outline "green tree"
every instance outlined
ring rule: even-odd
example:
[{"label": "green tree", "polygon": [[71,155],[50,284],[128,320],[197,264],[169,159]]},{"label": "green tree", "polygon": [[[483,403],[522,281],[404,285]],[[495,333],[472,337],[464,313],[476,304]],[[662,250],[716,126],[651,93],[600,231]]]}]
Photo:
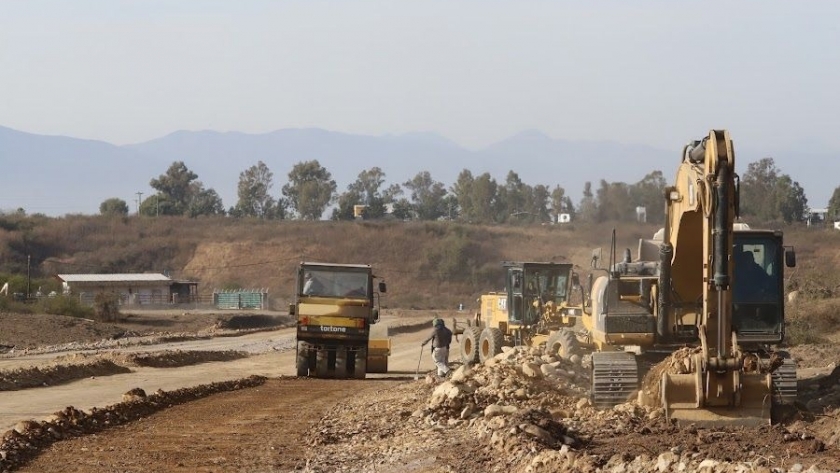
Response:
[{"label": "green tree", "polygon": [[472,187],[475,180],[471,171],[464,169],[459,174],[457,180],[450,188],[450,195],[454,198],[457,205],[459,215],[467,219],[472,219],[475,213],[472,198]]},{"label": "green tree", "polygon": [[362,199],[358,192],[351,190],[349,190],[337,196],[337,207],[332,210],[331,220],[352,220],[355,218],[354,211],[354,206],[359,205]]},{"label": "green tree", "polygon": [[573,216],[575,211],[574,206],[570,197],[566,195],[564,188],[557,185],[552,191],[550,197],[550,214],[554,222],[558,221],[558,216],[564,213]]},{"label": "green tree", "polygon": [[289,207],[296,213],[299,218],[306,220],[315,220],[320,219],[327,206],[333,201],[336,188],[336,184],[331,175],[317,160],[296,163],[288,174],[289,182],[282,189],[282,193],[288,200]]},{"label": "green tree", "polygon": [[446,194],[443,200],[443,207],[447,213],[443,216],[448,220],[455,220],[459,218],[459,208],[457,200],[454,195],[450,194]]},{"label": "green tree", "polygon": [[773,190],[772,199],[774,203],[774,214],[779,216],[787,223],[798,222],[804,220],[808,211],[807,200],[803,189],[798,182],[792,180],[791,177],[785,174],[779,177]]},{"label": "green tree", "polygon": [[768,197],[772,194],[773,188],[778,178],[778,173],[773,158],[764,158],[758,161],[750,163],[740,182],[740,214],[757,217],[764,220],[773,220],[771,207]]},{"label": "green tree", "polygon": [[834,189],[832,196],[829,201],[828,210],[828,218],[834,221],[840,220],[840,185]]},{"label": "green tree", "polygon": [[[367,205],[362,214],[363,219],[370,219],[381,218],[385,216],[387,212],[387,207],[390,203],[392,206],[403,192],[399,184],[393,184],[383,191],[378,190],[371,194],[360,191],[363,187],[359,186],[359,181],[349,186],[347,191],[339,195],[337,201],[337,208],[333,209],[331,220],[351,220],[355,218],[354,209],[354,205]],[[394,215],[392,210],[392,214],[395,218],[404,219],[410,218],[410,212],[400,216]],[[406,200],[406,205],[411,206]]]},{"label": "green tree", "polygon": [[393,203],[393,209],[392,214],[396,219],[403,220],[409,220],[414,218],[414,212],[413,207],[411,203],[408,199],[404,198],[400,198]]},{"label": "green tree", "polygon": [[[365,205],[366,207],[363,215],[365,219],[376,219],[384,216],[386,209],[385,205],[393,202],[393,195],[390,193],[394,191],[391,187],[382,193],[381,188],[385,181],[385,173],[378,167],[373,167],[372,169],[361,171],[356,180],[348,186],[348,190],[343,196],[339,196],[339,206],[342,207],[342,201],[344,201],[344,207],[349,209],[349,217],[353,217],[353,205]],[[341,214],[346,216],[346,210]]]},{"label": "green tree", "polygon": [[507,174],[504,187],[504,191],[500,200],[503,204],[505,214],[504,217],[506,220],[509,215],[523,214],[527,214],[529,210],[526,205],[527,185],[523,183],[518,174],[511,170]]},{"label": "green tree", "polygon": [[422,171],[413,178],[402,185],[410,191],[410,200],[413,208],[420,220],[435,220],[447,214],[448,209],[445,208],[444,198],[448,195],[443,183],[433,180],[428,171]]},{"label": "green tree", "polygon": [[535,221],[540,222],[545,222],[550,221],[551,218],[549,208],[550,192],[547,186],[539,184],[529,188],[530,192],[527,199],[529,210]]},{"label": "green tree", "polygon": [[255,217],[262,219],[268,219],[277,217],[277,201],[271,196],[270,191],[273,186],[273,174],[264,162],[258,160],[258,163],[240,173],[237,191],[238,199],[236,206],[231,210],[231,214],[237,216]]},{"label": "green tree", "polygon": [[197,180],[198,176],[193,171],[189,170],[183,161],[176,161],[171,164],[166,173],[150,181],[150,186],[159,192],[159,200],[167,202],[167,206],[160,206],[159,214],[164,215],[184,215],[186,212],[193,194],[194,189],[192,183]]},{"label": "green tree", "polygon": [[598,208],[592,189],[592,184],[588,180],[584,185],[583,196],[578,207],[578,211],[581,220],[588,222],[593,222],[597,220],[598,216]]},{"label": "green tree", "polygon": [[635,218],[635,210],[631,201],[627,184],[620,182],[610,183],[602,179],[597,194],[597,221],[601,222],[608,221],[625,221]]},{"label": "green tree", "polygon": [[499,211],[500,204],[499,201],[499,187],[496,181],[491,177],[489,173],[485,173],[475,178],[471,188],[471,204],[472,208],[470,220],[476,223],[489,223],[498,221],[497,215],[503,213]]},{"label": "green tree", "polygon": [[126,201],[118,198],[110,198],[100,203],[100,214],[104,216],[127,216],[129,212],[129,209]]},{"label": "green tree", "polygon": [[173,209],[172,201],[167,196],[159,192],[154,194],[143,200],[140,205],[139,212],[142,215],[149,216],[172,215],[177,215]]},{"label": "green tree", "polygon": [[192,185],[191,198],[186,211],[186,215],[193,218],[198,216],[225,215],[224,207],[221,199],[214,189],[205,189],[201,182],[196,181]]},{"label": "green tree", "polygon": [[651,223],[660,223],[664,222],[664,210],[665,206],[664,193],[667,183],[661,171],[655,170],[647,175],[640,181],[630,186],[629,191],[631,201],[634,206],[645,207],[646,211],[647,221]]},{"label": "green tree", "polygon": [[773,158],[764,158],[756,162],[750,163],[746,172],[741,180],[740,191],[740,210],[742,215],[754,217],[761,221],[767,221],[783,220],[787,222],[801,221],[804,217],[807,209],[807,199],[803,188],[788,175],[782,173],[775,165]]}]

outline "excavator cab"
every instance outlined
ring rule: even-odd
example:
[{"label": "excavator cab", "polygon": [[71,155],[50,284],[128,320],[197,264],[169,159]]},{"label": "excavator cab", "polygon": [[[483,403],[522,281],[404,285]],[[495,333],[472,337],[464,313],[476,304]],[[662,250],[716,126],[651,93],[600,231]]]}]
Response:
[{"label": "excavator cab", "polygon": [[781,232],[749,230],[734,232],[733,259],[733,289],[732,296],[733,308],[732,325],[741,343],[780,343],[784,335],[784,285],[782,265],[789,266],[795,264],[795,253],[783,246]]}]

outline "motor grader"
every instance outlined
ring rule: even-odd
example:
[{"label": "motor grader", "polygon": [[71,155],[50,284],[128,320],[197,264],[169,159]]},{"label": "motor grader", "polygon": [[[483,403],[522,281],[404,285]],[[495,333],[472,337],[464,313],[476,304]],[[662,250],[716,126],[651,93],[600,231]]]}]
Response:
[{"label": "motor grader", "polygon": [[[713,130],[704,138],[685,146],[674,184],[665,192],[666,226],[651,240],[641,240],[635,261],[627,249],[621,261],[613,261],[597,279],[590,275],[589,294],[581,320],[587,337],[596,351],[592,355],[592,401],[600,407],[624,402],[639,390],[639,366],[637,354],[654,351],[673,353],[680,347],[694,347],[681,362],[681,372],[663,372],[660,382],[660,399],[668,418],[709,425],[756,425],[769,423],[772,407],[796,398],[796,366],[787,354],[774,349],[784,338],[783,266],[795,266],[795,253],[784,245],[781,231],[754,230],[735,222],[739,212],[739,188],[732,143],[727,131]],[[614,235],[611,259],[616,255]]]},{"label": "motor grader", "polygon": [[385,282],[380,280],[377,287],[373,286],[375,277],[370,265],[303,262],[298,266],[296,298],[289,308],[289,314],[297,317],[297,337],[296,370],[298,376],[309,376],[321,378],[365,378],[367,373],[387,372],[390,352],[390,339],[370,339],[371,326],[379,321],[379,296],[387,290]]},{"label": "motor grader", "polygon": [[[501,352],[502,346],[538,346],[545,343],[561,356],[568,357],[579,351],[578,342],[573,333],[561,329],[574,326],[576,317],[581,316],[583,296],[578,276],[573,270],[573,265],[568,263],[538,262],[503,262],[505,273],[505,291],[485,294],[478,299],[480,306],[472,323],[462,330],[455,330],[460,334],[459,349],[461,359],[465,363],[483,362]],[[579,294],[577,306],[571,303],[575,295]]]}]

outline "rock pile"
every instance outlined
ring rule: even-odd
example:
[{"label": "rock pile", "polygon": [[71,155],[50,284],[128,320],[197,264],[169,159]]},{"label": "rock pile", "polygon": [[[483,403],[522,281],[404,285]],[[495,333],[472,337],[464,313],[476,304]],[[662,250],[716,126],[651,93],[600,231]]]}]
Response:
[{"label": "rock pile", "polygon": [[63,363],[40,367],[36,366],[3,371],[0,371],[0,391],[7,391],[62,384],[74,380],[94,376],[105,376],[131,372],[129,368],[117,364],[110,360],[101,359],[87,360],[80,363],[67,364]]},{"label": "rock pile", "polygon": [[230,361],[250,356],[249,352],[236,350],[214,351],[198,351],[164,350],[166,351],[136,353],[104,352],[90,354],[78,353],[56,357],[49,365],[27,367],[0,371],[0,391],[7,391],[63,384],[83,378],[107,376],[132,372],[131,367],[175,368],[209,362]]},{"label": "rock pile", "polygon": [[[532,348],[508,348],[486,363],[460,367],[445,381],[428,374],[425,380],[402,385],[371,396],[362,396],[337,406],[312,429],[312,458],[307,462],[306,472],[419,470],[424,471],[550,472],[699,472],[708,473],[759,472],[763,473],[840,471],[839,452],[821,442],[810,430],[814,423],[803,426],[768,426],[755,429],[731,428],[705,429],[668,423],[661,408],[632,402],[599,411],[589,403],[588,357],[562,360]],[[680,370],[678,360],[659,369]]]},{"label": "rock pile", "polygon": [[128,363],[136,366],[160,368],[169,368],[194,365],[196,364],[210,362],[229,361],[249,357],[248,352],[232,350],[216,351],[210,351],[192,350],[188,351],[178,350],[165,350],[167,351],[135,353],[126,354],[122,356]]}]

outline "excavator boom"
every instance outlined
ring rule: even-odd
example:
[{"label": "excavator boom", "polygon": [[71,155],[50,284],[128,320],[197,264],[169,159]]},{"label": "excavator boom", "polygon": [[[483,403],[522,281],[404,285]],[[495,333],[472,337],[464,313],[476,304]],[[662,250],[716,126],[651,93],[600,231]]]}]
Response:
[{"label": "excavator boom", "polygon": [[[712,130],[708,136],[686,148],[674,187],[669,189],[666,208],[670,231],[666,231],[664,244],[674,246],[671,270],[676,292],[688,292],[701,297],[702,303],[695,318],[700,347],[698,351],[684,360],[687,373],[664,373],[660,382],[662,402],[668,418],[699,424],[756,425],[769,424],[772,404],[772,377],[755,358],[744,352],[738,342],[733,323],[733,230],[738,198],[734,168],[735,158],[731,140],[727,131]],[[696,275],[683,275],[678,272],[690,268],[700,269]],[[698,248],[702,249],[702,260],[689,261],[685,259],[701,257]],[[702,276],[702,281],[694,280],[692,288],[690,278]]]}]

